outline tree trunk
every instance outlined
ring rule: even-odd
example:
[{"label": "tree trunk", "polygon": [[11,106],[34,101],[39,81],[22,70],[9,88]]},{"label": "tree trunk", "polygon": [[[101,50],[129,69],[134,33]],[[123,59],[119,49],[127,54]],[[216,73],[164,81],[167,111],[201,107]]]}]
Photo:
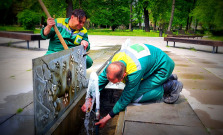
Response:
[{"label": "tree trunk", "polygon": [[139,29],[142,29],[141,22],[139,24]]},{"label": "tree trunk", "polygon": [[79,9],[81,9],[81,0],[79,0]]},{"label": "tree trunk", "polygon": [[[191,28],[192,20],[193,20],[193,16],[191,16],[189,22],[189,30]],[[195,6],[196,0],[194,0],[193,3],[192,10],[193,10]]]},{"label": "tree trunk", "polygon": [[147,9],[145,7],[144,10],[144,16],[145,30],[146,32],[150,32],[149,21],[149,14]]},{"label": "tree trunk", "polygon": [[188,15],[186,27],[186,31],[188,31],[189,27],[189,23],[190,25],[189,21],[189,17]]},{"label": "tree trunk", "polygon": [[189,28],[187,29],[191,29],[191,26],[193,17],[191,16],[189,20]]},{"label": "tree trunk", "polygon": [[66,2],[68,6],[66,10],[66,16],[67,18],[71,16],[73,9],[73,5],[72,0],[66,0]]},{"label": "tree trunk", "polygon": [[170,31],[171,29],[173,20],[175,7],[175,0],[173,0],[172,6],[171,17],[169,22],[169,26],[167,31]]},{"label": "tree trunk", "polygon": [[180,24],[179,29],[180,30],[182,30],[182,24]]},{"label": "tree trunk", "polygon": [[194,32],[198,31],[197,30],[198,22],[197,24],[197,19],[195,17],[195,25]]},{"label": "tree trunk", "polygon": [[112,27],[112,31],[115,31],[116,26],[113,25]]},{"label": "tree trunk", "polygon": [[158,21],[154,21],[154,25],[153,30],[156,30],[156,22]]},{"label": "tree trunk", "polygon": [[132,1],[130,1],[130,17],[129,30],[132,31]]}]

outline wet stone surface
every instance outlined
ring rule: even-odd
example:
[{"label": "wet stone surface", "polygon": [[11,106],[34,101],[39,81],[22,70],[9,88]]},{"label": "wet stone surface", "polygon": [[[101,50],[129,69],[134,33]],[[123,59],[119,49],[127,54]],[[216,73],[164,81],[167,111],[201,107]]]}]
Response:
[{"label": "wet stone surface", "polygon": [[33,85],[34,101],[35,123],[36,133],[39,134],[45,133],[54,123],[55,120],[59,118],[70,104],[75,100],[82,89],[87,87],[88,82],[86,78],[86,58],[82,56],[85,52],[81,45],[80,47],[75,47],[75,49],[71,49],[40,57],[33,60]]},{"label": "wet stone surface", "polygon": [[188,103],[185,98],[181,95],[180,99],[174,104],[166,104],[162,102],[158,103],[144,103],[136,105],[133,104],[127,107],[127,109],[125,117],[125,124],[124,135],[132,135],[136,134],[145,135],[149,134],[156,135],[164,134],[171,135],[180,134],[191,135],[200,134],[204,135],[208,135],[202,124],[197,116]]}]

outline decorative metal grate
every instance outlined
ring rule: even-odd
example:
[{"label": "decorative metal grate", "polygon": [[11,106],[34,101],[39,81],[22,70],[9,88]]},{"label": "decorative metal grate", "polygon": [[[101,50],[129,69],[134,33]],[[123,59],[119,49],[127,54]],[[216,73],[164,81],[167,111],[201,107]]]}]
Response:
[{"label": "decorative metal grate", "polygon": [[87,87],[88,81],[86,78],[86,59],[83,55],[86,53],[82,46],[78,46],[71,49],[62,51],[41,57],[33,59],[33,84],[34,102],[35,130],[36,134],[43,134],[47,132],[50,128],[56,121],[65,111],[79,95],[80,91]]}]

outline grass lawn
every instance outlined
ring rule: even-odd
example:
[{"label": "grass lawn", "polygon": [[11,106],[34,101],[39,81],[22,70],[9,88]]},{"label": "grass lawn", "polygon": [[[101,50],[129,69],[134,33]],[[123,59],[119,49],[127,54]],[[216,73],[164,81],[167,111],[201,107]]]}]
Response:
[{"label": "grass lawn", "polygon": [[121,36],[140,36],[153,37],[157,37],[159,36],[159,32],[156,32],[152,30],[150,32],[146,32],[142,30],[135,30],[131,31],[127,30],[117,30],[113,31],[109,29],[89,29],[88,31],[88,35],[106,35]]},{"label": "grass lawn", "polygon": [[[150,32],[146,32],[142,30],[135,30],[131,31],[127,30],[121,30],[115,29],[117,30],[113,31],[109,29],[89,29],[88,31],[88,35],[104,35],[121,36],[135,36],[152,37],[159,37],[159,31],[155,31],[151,30]],[[17,25],[13,26],[0,26],[0,31],[33,31],[31,30],[26,30],[22,27],[16,26]],[[204,37],[203,39],[212,40],[223,41],[223,36],[214,36],[208,35],[208,37]],[[35,29],[34,32],[35,34],[40,33],[41,29]],[[163,32],[163,36],[167,36],[164,34]]]},{"label": "grass lawn", "polygon": [[206,39],[206,37],[202,39],[213,40],[217,41],[215,40],[219,41],[223,41],[223,36],[210,36],[208,37]]},{"label": "grass lawn", "polygon": [[17,25],[13,26],[0,26],[0,31],[34,31],[34,33],[38,34],[36,33],[40,33],[41,30],[40,29],[30,30],[26,30],[22,27],[16,26]]}]

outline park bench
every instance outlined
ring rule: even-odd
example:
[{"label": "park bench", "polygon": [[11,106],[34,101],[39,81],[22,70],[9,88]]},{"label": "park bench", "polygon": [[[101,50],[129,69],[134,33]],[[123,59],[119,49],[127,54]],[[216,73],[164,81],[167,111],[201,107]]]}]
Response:
[{"label": "park bench", "polygon": [[170,41],[174,42],[174,48],[175,46],[175,42],[189,43],[191,44],[202,45],[213,46],[213,51],[211,52],[216,53],[218,52],[218,48],[219,46],[223,46],[223,42],[221,41],[204,40],[200,39],[189,39],[185,38],[169,37],[164,37],[164,41],[167,41],[167,47],[168,45],[168,41]]},{"label": "park bench", "polygon": [[191,35],[187,35],[184,30],[179,30],[178,33],[178,35],[173,35],[173,37],[186,38],[196,38],[196,36],[198,40],[199,36],[201,38],[204,36],[200,35],[196,35],[194,31],[190,30],[188,30],[188,33]]},{"label": "park bench", "polygon": [[197,38],[197,40],[200,36],[201,40],[203,36],[199,35],[167,35],[167,37],[171,37],[184,38],[194,38],[192,39]]},{"label": "park bench", "polygon": [[183,30],[178,30],[178,35],[185,35],[185,31]]},{"label": "park bench", "polygon": [[29,50],[29,41],[39,40],[38,41],[38,46],[40,49],[40,40],[44,40],[41,36],[40,34],[25,33],[23,32],[14,32],[0,31],[0,37],[10,38],[17,39],[26,40],[27,42],[27,47]]},{"label": "park bench", "polygon": [[170,36],[174,35],[172,31],[167,31],[164,33]]}]

